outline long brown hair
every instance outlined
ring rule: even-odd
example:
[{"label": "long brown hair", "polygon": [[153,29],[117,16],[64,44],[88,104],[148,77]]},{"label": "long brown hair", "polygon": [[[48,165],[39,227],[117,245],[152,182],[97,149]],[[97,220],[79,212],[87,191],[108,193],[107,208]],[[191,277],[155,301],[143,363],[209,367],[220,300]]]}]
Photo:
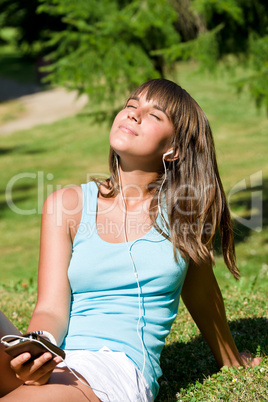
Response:
[{"label": "long brown hair", "polygon": [[[179,158],[172,161],[166,161],[167,178],[162,187],[160,200],[163,209],[167,212],[166,229],[166,236],[172,241],[175,259],[177,248],[184,257],[192,259],[196,263],[206,262],[214,264],[213,247],[216,233],[219,229],[224,260],[228,268],[235,278],[239,278],[239,271],[235,262],[235,252],[232,225],[229,209],[219,174],[216,158],[214,143],[210,126],[205,114],[195,100],[183,89],[173,82],[163,79],[155,79],[144,83],[131,93],[130,98],[134,98],[142,94],[146,96],[147,101],[154,100],[168,115],[174,126],[174,135],[170,145],[174,152],[178,152]],[[118,193],[118,180],[116,168],[116,153],[110,149],[109,163],[111,175],[108,186],[110,192],[105,196],[112,197]],[[152,209],[156,203],[161,185],[164,179],[164,167],[156,181],[150,184],[148,188],[155,189],[151,205]],[[156,216],[152,215],[153,224],[160,231],[156,221]]]}]

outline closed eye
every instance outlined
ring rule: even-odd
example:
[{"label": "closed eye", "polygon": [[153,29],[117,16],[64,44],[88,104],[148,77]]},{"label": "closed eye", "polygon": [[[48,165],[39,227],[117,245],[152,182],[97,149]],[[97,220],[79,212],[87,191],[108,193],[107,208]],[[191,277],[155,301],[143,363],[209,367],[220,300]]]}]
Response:
[{"label": "closed eye", "polygon": [[157,115],[153,114],[150,115],[152,116],[158,120],[161,120]]},{"label": "closed eye", "polygon": [[127,108],[132,108],[136,109],[137,107],[135,105],[131,104],[127,104],[126,107]]}]

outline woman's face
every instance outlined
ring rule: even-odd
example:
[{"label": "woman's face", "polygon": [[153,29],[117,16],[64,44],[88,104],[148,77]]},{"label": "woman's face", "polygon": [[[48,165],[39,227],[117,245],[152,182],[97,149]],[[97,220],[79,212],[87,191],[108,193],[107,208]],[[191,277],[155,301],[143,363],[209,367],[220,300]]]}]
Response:
[{"label": "woman's face", "polygon": [[172,123],[165,111],[158,106],[157,102],[153,100],[147,101],[146,95],[142,94],[137,97],[129,99],[125,108],[118,113],[113,123],[110,133],[110,145],[120,157],[126,156],[136,158],[139,162],[147,160],[149,162],[158,162],[162,159],[162,155],[167,151],[174,133],[174,128]]}]

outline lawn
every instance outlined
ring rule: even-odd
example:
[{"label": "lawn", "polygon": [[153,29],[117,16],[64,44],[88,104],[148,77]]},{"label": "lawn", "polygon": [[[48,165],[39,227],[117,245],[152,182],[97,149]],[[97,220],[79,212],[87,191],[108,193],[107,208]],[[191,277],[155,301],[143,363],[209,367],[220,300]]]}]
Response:
[{"label": "lawn", "polygon": [[[241,271],[241,281],[235,282],[231,277],[222,260],[217,244],[215,273],[222,289],[232,333],[240,350],[247,350],[256,355],[267,355],[267,321],[265,317],[267,308],[268,242],[267,214],[268,180],[267,156],[268,150],[267,134],[268,121],[264,110],[257,111],[253,103],[245,93],[237,95],[224,72],[217,77],[197,73],[193,65],[179,64],[176,74],[179,83],[191,93],[207,114],[213,130],[221,175],[230,204],[235,230],[237,261]],[[87,109],[78,115],[50,125],[39,126],[32,129],[0,137],[0,196],[1,264],[0,307],[22,331],[26,330],[28,320],[33,309],[36,296],[36,286],[41,210],[43,201],[48,194],[60,187],[86,182],[91,175],[107,174],[108,139],[109,127],[107,123],[94,123]],[[158,402],[176,401],[264,401],[268,399],[266,387],[268,364],[266,357],[259,368],[243,370],[225,369],[219,371],[211,354],[182,303],[176,320],[162,356],[163,376],[160,381],[161,387]],[[4,74],[9,74],[5,66]]]}]

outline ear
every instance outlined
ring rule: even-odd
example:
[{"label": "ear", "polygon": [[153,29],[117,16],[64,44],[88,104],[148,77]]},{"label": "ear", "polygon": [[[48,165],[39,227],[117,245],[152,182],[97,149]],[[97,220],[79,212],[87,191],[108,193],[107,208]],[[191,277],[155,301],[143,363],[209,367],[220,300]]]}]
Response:
[{"label": "ear", "polygon": [[167,151],[167,152],[163,154],[163,158],[166,162],[167,161],[171,162],[176,160],[179,159],[179,152],[177,148],[174,154],[174,150],[173,148]]}]

